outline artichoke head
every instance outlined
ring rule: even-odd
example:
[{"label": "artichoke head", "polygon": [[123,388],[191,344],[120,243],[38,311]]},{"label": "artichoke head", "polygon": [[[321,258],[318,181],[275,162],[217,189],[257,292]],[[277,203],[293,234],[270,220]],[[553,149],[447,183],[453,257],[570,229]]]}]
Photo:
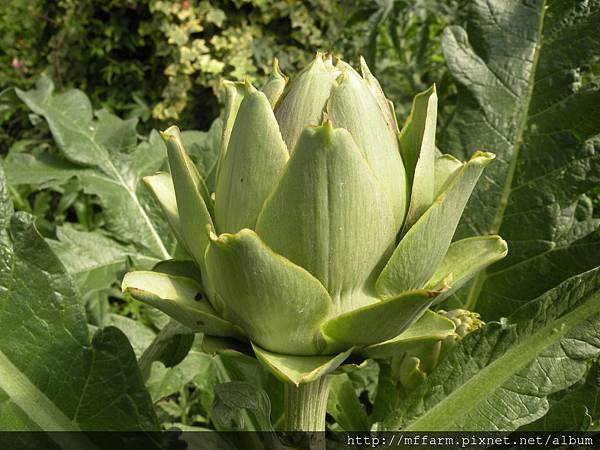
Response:
[{"label": "artichoke head", "polygon": [[401,132],[398,128],[393,107],[362,60],[362,75],[344,62],[319,53],[312,63],[288,82],[275,64],[272,76],[260,91],[248,83],[225,82],[224,126],[214,193],[210,192],[183,146],[178,128],[172,127],[162,133],[167,145],[170,172],[145,178],[190,261],[172,261],[149,271],[128,273],[123,282],[123,291],[158,308],[190,328],[214,336],[250,342],[258,358],[283,379],[297,383],[306,382],[334,369],[353,351],[367,357],[385,357],[423,340],[442,339],[455,331],[453,322],[427,309],[449,295],[481,269],[506,255],[506,243],[498,236],[473,237],[451,243],[459,218],[484,167],[492,160],[493,154],[478,152],[465,164],[450,156],[437,154],[434,144],[437,100],[434,87],[418,95]]},{"label": "artichoke head", "polygon": [[448,319],[454,324],[454,332],[447,335],[444,339],[427,341],[423,340],[408,348],[405,353],[394,355],[392,359],[393,377],[407,390],[415,389],[420,384],[427,379],[428,375],[447,357],[457,344],[468,334],[484,326],[484,322],[480,318],[479,314],[463,309],[456,309],[450,311],[438,310],[437,314]]}]

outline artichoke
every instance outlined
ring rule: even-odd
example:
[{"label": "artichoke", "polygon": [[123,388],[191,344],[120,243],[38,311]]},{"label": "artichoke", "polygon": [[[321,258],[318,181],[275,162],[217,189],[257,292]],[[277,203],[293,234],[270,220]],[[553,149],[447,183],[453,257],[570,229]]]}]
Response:
[{"label": "artichoke", "polygon": [[393,375],[405,389],[413,389],[423,382],[432,371],[447,357],[457,344],[461,340],[468,334],[486,325],[480,318],[479,314],[463,309],[456,309],[450,311],[438,310],[437,313],[453,322],[455,328],[453,333],[448,334],[444,339],[440,340],[421,341],[409,347],[406,353],[392,357]]},{"label": "artichoke", "polygon": [[186,326],[205,335],[251,343],[258,359],[280,378],[296,385],[313,381],[338,367],[352,352],[365,357],[389,357],[423,341],[441,340],[455,331],[452,321],[427,309],[448,296],[481,269],[506,255],[506,243],[498,236],[471,237],[451,243],[459,218],[484,167],[493,159],[493,154],[478,152],[466,163],[438,153],[434,144],[437,100],[435,86],[417,96],[402,131],[398,129],[393,107],[362,60],[362,75],[344,62],[319,53],[311,64],[288,83],[275,64],[272,76],[260,91],[248,83],[225,82],[226,102],[221,150],[216,171],[215,193],[211,193],[183,146],[177,127],[164,131],[171,174],[160,173],[145,180],[159,203],[174,232],[192,262],[172,260],[157,265],[153,271],[128,272],[122,286],[126,293],[162,310]]}]

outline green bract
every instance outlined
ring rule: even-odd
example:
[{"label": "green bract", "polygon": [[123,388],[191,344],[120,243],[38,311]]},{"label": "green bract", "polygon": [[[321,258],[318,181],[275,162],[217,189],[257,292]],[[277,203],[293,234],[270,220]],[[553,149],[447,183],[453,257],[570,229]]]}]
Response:
[{"label": "green bract", "polygon": [[187,326],[204,334],[250,341],[258,358],[280,377],[296,384],[311,381],[336,368],[352,352],[375,357],[396,354],[419,342],[442,339],[455,331],[452,321],[427,310],[469,280],[477,271],[506,255],[506,243],[498,236],[474,237],[450,243],[466,203],[484,167],[493,159],[493,154],[478,152],[466,163],[437,153],[434,144],[437,100],[434,87],[418,95],[402,132],[398,130],[393,108],[362,60],[362,76],[347,64],[318,54],[313,63],[288,83],[275,64],[274,74],[261,91],[243,83],[226,83],[227,98],[222,145],[216,179],[216,192],[212,196],[182,145],[177,127],[165,131],[171,175],[161,173],[146,179],[180,242],[195,262],[162,265],[153,272],[132,272],[124,278],[123,289],[138,299],[159,308]]}]

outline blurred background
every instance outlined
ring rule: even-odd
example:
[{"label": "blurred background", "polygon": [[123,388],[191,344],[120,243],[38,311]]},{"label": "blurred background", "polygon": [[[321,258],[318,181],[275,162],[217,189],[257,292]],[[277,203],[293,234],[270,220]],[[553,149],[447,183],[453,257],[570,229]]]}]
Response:
[{"label": "blurred background", "polygon": [[222,79],[241,80],[247,77],[258,86],[267,78],[274,57],[278,57],[283,73],[292,73],[307,63],[317,50],[334,52],[355,65],[360,55],[365,58],[387,94],[394,101],[401,123],[415,93],[437,83],[442,121],[453,104],[454,88],[441,53],[440,35],[446,25],[465,21],[467,0],[459,0],[144,0],[6,0],[0,11],[0,91],[0,149],[3,154],[19,140],[50,138],[43,122],[31,124],[25,107],[7,88],[30,89],[43,72],[51,78],[59,91],[78,87],[89,96],[95,109],[103,108],[122,117],[139,119],[138,131],[143,134],[176,123],[183,129],[207,129],[219,113],[219,84]]}]

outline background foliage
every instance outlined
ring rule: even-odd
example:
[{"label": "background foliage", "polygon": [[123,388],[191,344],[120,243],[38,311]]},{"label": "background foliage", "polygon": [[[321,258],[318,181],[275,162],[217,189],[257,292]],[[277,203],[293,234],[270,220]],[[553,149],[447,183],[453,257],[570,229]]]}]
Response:
[{"label": "background foliage", "polygon": [[[312,58],[316,49],[331,51],[356,64],[361,53],[372,63],[386,90],[396,103],[400,114],[406,114],[413,94],[437,81],[440,97],[454,92],[442,58],[439,36],[445,25],[463,20],[465,0],[442,1],[438,0],[399,1],[387,0],[310,0],[303,2],[283,0],[93,0],[84,2],[73,0],[9,0],[9,5],[0,11],[0,39],[5,52],[0,55],[0,90],[13,86],[23,89],[30,88],[42,72],[54,80],[59,90],[77,87],[89,95],[95,107],[103,107],[125,117],[137,117],[146,124],[141,129],[160,128],[175,120],[183,128],[206,129],[218,114],[218,88],[222,78],[240,80],[246,77],[260,85],[270,72],[273,58],[277,57],[284,73],[294,72]],[[3,130],[0,142],[5,148],[24,135],[27,121],[25,112],[7,117],[19,106],[11,103],[12,97],[6,94],[2,98]]]}]

